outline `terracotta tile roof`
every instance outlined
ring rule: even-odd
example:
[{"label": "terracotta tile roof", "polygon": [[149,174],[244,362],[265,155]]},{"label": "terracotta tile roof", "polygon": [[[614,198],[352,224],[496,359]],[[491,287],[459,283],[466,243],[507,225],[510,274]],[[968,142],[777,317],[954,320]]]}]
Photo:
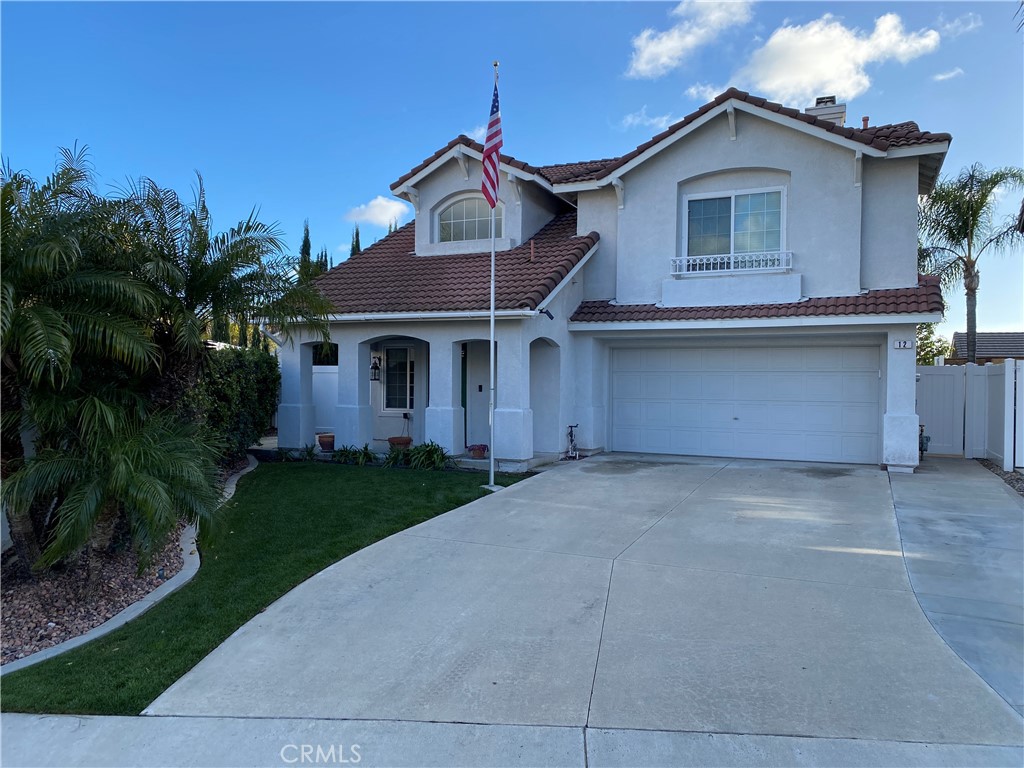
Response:
[{"label": "terracotta tile roof", "polygon": [[[389,313],[487,310],[489,305],[490,253],[426,256],[414,256],[415,230],[411,222],[316,279],[317,288],[332,302],[337,313]],[[533,237],[534,255],[532,262],[530,242],[496,255],[496,308],[500,310],[535,309],[599,240],[598,232],[576,237],[576,216],[574,212],[556,217]]]},{"label": "terracotta tile roof", "polygon": [[552,184],[568,183],[591,180],[597,177],[597,175],[610,165],[618,161],[616,157],[606,159],[541,166],[537,171]]},{"label": "terracotta tile roof", "polygon": [[[947,142],[951,141],[950,134],[921,131],[916,123],[911,121],[864,128],[845,127],[734,88],[730,88],[714,99],[621,157],[541,166],[534,166],[507,155],[501,154],[501,161],[511,167],[542,176],[554,185],[597,180],[605,177],[673,134],[685,128],[705,114],[731,99],[736,99],[822,129],[827,132],[885,151],[892,148]],[[394,190],[456,146],[463,145],[482,153],[484,146],[461,134],[393,183],[390,188]]]},{"label": "terracotta tile roof", "polygon": [[[976,337],[976,357],[1003,357],[1024,358],[1024,332],[977,332]],[[967,348],[967,334],[963,332],[954,332],[952,341],[955,351],[955,358],[966,358]]]},{"label": "terracotta tile roof", "polygon": [[633,322],[656,321],[689,321],[696,320],[818,316],[822,317],[852,315],[934,313],[943,311],[944,305],[938,280],[930,276],[920,276],[918,286],[910,288],[874,290],[856,296],[815,298],[793,303],[710,307],[659,307],[653,304],[637,305],[616,305],[606,301],[584,301],[570,318],[574,322]]}]

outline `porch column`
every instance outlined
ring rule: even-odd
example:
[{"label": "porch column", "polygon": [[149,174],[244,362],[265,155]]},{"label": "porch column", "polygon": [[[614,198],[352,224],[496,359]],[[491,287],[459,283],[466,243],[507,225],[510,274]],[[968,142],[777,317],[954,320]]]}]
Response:
[{"label": "porch column", "polygon": [[495,409],[495,444],[492,448],[497,459],[527,460],[533,458],[533,413],[529,406],[530,382],[530,364],[529,343],[522,340],[520,323],[516,323],[496,334],[498,345],[496,383],[497,395]]},{"label": "porch column", "polygon": [[919,462],[919,441],[918,437],[919,419],[916,409],[916,382],[915,325],[893,326],[887,333],[885,353],[887,365],[885,410],[883,421],[882,463],[892,472],[912,472]]},{"label": "porch column", "polygon": [[[579,423],[575,438],[580,450],[589,453],[607,449],[608,350],[605,344],[591,337],[580,335],[574,339],[572,347],[572,368],[575,388],[573,405],[569,410],[571,423]],[[567,445],[567,439],[563,437],[563,445]]]},{"label": "porch column", "polygon": [[359,447],[372,440],[372,414],[370,402],[370,384],[369,380],[371,357],[369,343],[357,343],[353,339],[332,335],[332,341],[338,344],[339,350],[338,382],[337,401],[335,419],[335,445],[354,445]]},{"label": "porch column", "polygon": [[315,442],[313,401],[312,394],[312,345],[293,340],[284,344],[279,351],[279,358],[281,369],[281,401],[278,408],[278,446],[285,448],[301,448]]},{"label": "porch column", "polygon": [[465,445],[464,418],[461,403],[461,345],[442,340],[430,344],[429,369],[429,402],[425,412],[425,430],[426,440],[435,442],[454,455],[463,454]]}]

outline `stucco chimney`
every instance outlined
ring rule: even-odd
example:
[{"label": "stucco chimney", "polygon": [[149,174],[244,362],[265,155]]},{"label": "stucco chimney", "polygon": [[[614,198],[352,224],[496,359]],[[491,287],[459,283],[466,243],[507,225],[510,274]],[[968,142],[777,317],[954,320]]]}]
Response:
[{"label": "stucco chimney", "polygon": [[806,108],[805,113],[821,119],[830,121],[842,126],[845,124],[846,112],[846,104],[836,104],[836,97],[834,95],[817,97],[814,106]]}]

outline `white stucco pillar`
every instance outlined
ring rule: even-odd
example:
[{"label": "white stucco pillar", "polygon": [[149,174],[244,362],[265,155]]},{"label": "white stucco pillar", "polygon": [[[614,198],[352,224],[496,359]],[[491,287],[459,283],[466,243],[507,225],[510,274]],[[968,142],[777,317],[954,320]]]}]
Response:
[{"label": "white stucco pillar", "polygon": [[888,332],[885,354],[886,362],[886,377],[885,410],[883,418],[882,463],[886,465],[890,472],[912,472],[919,462],[919,441],[918,437],[919,419],[916,409],[916,356],[915,347],[916,325],[904,325],[891,327]]},{"label": "white stucco pillar", "polygon": [[312,392],[312,345],[293,340],[284,344],[279,352],[282,379],[281,384],[281,401],[278,408],[278,446],[284,448],[300,448],[315,442],[314,425],[314,412]]},{"label": "white stucco pillar", "polygon": [[496,379],[497,397],[495,411],[495,444],[493,448],[495,457],[499,459],[527,460],[533,458],[533,413],[529,406],[530,384],[530,365],[529,344],[522,339],[521,326],[517,323],[508,328],[501,328],[498,334],[497,374]]},{"label": "white stucco pillar", "polygon": [[575,391],[575,401],[571,410],[570,423],[578,423],[579,427],[576,431],[576,439],[580,450],[588,453],[605,450],[607,446],[607,411],[608,351],[606,345],[591,337],[581,335],[574,340],[573,351],[573,364]]},{"label": "white stucco pillar", "polygon": [[465,442],[463,409],[461,405],[461,345],[442,340],[430,344],[429,373],[429,401],[425,414],[425,439],[439,444],[448,452],[456,455],[464,452]]},{"label": "white stucco pillar", "polygon": [[332,339],[339,347],[338,390],[335,417],[335,445],[353,445],[360,447],[372,440],[372,414],[370,402],[370,373],[371,355],[368,343],[357,343],[354,339],[340,336]]}]

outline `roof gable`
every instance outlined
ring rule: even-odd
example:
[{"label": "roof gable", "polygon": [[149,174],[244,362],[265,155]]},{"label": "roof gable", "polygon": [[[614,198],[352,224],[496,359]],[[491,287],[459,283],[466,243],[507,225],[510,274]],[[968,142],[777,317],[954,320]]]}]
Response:
[{"label": "roof gable", "polygon": [[[882,156],[892,150],[927,149],[932,146],[935,153],[943,153],[951,139],[950,134],[923,131],[912,121],[861,128],[843,126],[734,88],[730,88],[660,133],[620,157],[539,166],[535,166],[502,153],[501,162],[508,170],[517,171],[547,185],[555,192],[570,185],[598,186],[600,182],[642,162],[704,122],[736,105],[743,110],[810,133]],[[458,146],[482,156],[483,145],[461,134],[390,185],[393,192],[444,159]]]}]

